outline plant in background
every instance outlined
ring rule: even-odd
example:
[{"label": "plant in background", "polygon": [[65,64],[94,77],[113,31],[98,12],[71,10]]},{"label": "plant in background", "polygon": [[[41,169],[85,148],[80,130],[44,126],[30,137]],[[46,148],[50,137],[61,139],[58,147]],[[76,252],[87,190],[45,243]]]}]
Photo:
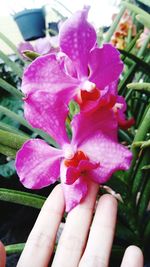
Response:
[{"label": "plant in background", "polygon": [[[61,172],[61,179],[67,188],[72,187],[74,183],[79,185],[76,196],[76,204],[81,200],[86,191],[86,180],[87,176],[101,183],[103,176],[106,186],[101,189],[104,194],[107,190],[112,193],[111,188],[121,195],[122,200],[119,204],[118,220],[115,240],[112,253],[112,265],[118,266],[119,261],[127,245],[134,244],[140,246],[145,254],[145,262],[150,261],[149,254],[150,230],[150,215],[148,209],[148,205],[150,198],[150,183],[149,176],[150,160],[149,156],[150,136],[150,76],[150,57],[148,51],[148,45],[150,41],[149,33],[138,50],[136,44],[141,32],[137,33],[131,40],[129,30],[127,37],[129,41],[124,50],[120,48],[121,58],[125,66],[119,82],[118,78],[123,68],[118,53],[111,45],[104,44],[102,48],[95,46],[95,33],[92,26],[87,22],[85,12],[79,24],[70,23],[70,29],[62,28],[60,44],[63,55],[48,55],[38,58],[29,65],[24,73],[21,89],[25,93],[24,104],[26,121],[21,114],[16,114],[17,110],[13,111],[1,104],[0,111],[3,116],[8,117],[18,123],[18,128],[7,123],[0,125],[0,153],[15,159],[16,152],[17,154],[16,164],[18,173],[22,182],[29,187],[39,187],[47,185],[56,180]],[[7,201],[38,208],[42,206],[44,199],[40,196],[15,190],[0,188],[0,200]],[[135,18],[137,25],[142,23],[148,28],[150,15],[136,6],[129,3],[123,2],[119,13],[108,31],[104,36],[103,42],[109,43],[125,10],[128,9]],[[5,89],[21,102],[23,95],[16,85],[11,83],[2,77],[0,81],[1,88]],[[13,62],[0,52],[0,56],[18,77],[22,77],[22,68],[25,63]],[[88,33],[93,35],[89,42],[83,43],[79,35],[66,39],[71,33],[72,24],[75,31],[80,26],[80,33],[84,32],[84,27],[88,27]],[[43,162],[40,172],[35,167],[35,173],[31,176],[40,180],[31,180],[29,169],[30,165],[26,165],[26,159],[30,159],[31,164]],[[17,251],[21,251],[23,244],[15,244],[5,248],[8,254]],[[131,154],[123,145],[131,149],[133,156],[131,167],[127,172],[121,171],[129,166]],[[106,150],[113,146],[114,151],[112,159],[112,150],[101,155],[100,151]],[[108,63],[113,57],[113,75]],[[39,55],[31,51],[28,55],[31,59]],[[56,172],[51,176],[46,176],[47,172],[51,174],[51,166]],[[38,155],[37,162],[33,161],[34,152]],[[126,120],[124,115],[128,118],[134,117],[135,122]],[[121,144],[116,139],[118,125],[119,127],[118,137]],[[69,140],[65,130],[66,122]],[[74,206],[68,202],[69,206],[68,210]],[[55,152],[56,157],[52,156],[51,151]],[[61,103],[62,112],[58,111]],[[60,156],[62,167],[60,172]],[[70,196],[68,188],[66,196]],[[109,159],[110,165],[106,166]],[[38,140],[32,139],[38,136]],[[127,104],[127,110],[125,104],[125,99]],[[3,36],[3,40],[8,41]],[[77,50],[78,45],[81,50]],[[102,148],[97,151],[97,147]],[[17,52],[11,44],[15,52]],[[50,136],[55,139],[57,143]]]},{"label": "plant in background", "polygon": [[[125,49],[127,45],[127,43],[131,41],[131,37],[132,39],[136,34],[136,26],[133,22],[133,19],[128,10],[125,10],[125,11],[118,25],[116,30],[112,36],[111,38],[111,42],[116,48],[121,49]],[[113,15],[113,20],[114,20],[116,15]],[[127,37],[130,37],[130,40],[127,39]]]}]

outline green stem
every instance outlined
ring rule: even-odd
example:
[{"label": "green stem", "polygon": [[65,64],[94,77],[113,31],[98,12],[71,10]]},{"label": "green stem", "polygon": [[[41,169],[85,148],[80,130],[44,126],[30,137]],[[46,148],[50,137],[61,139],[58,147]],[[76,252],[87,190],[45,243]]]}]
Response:
[{"label": "green stem", "polygon": [[10,67],[15,74],[19,77],[22,78],[22,73],[23,73],[21,68],[22,67],[16,64],[16,63],[9,59],[10,58],[1,51],[0,52],[0,58],[4,61],[6,65]]},{"label": "green stem", "polygon": [[122,6],[124,7],[121,7],[120,11],[115,18],[115,19],[110,28],[106,34],[104,39],[104,43],[110,42],[111,38],[117,27],[121,18],[124,13],[126,9],[126,7]]},{"label": "green stem", "polygon": [[15,45],[14,46],[14,42],[13,44],[12,41],[6,37],[3,33],[0,32],[0,39],[2,39],[12,50],[19,58],[23,63],[24,63],[23,59],[17,49]]},{"label": "green stem", "polygon": [[2,188],[0,188],[0,200],[13,203],[19,204],[35,208],[40,209],[43,205],[46,199],[45,197],[34,194],[23,192],[22,192],[15,190],[8,189]]},{"label": "green stem", "polygon": [[[134,74],[137,67],[137,65],[138,64],[134,63],[133,64],[130,68],[128,72],[124,75],[124,77],[122,81],[120,81],[119,85],[118,90],[120,94],[123,94],[123,90],[127,84],[131,79]],[[149,44],[150,36],[148,36],[143,45],[140,49],[137,54],[137,57],[142,57],[144,53],[147,48],[148,42]]]},{"label": "green stem", "polygon": [[7,255],[10,255],[16,253],[21,253],[23,251],[25,244],[26,243],[17,243],[19,244],[14,244],[5,246],[5,250]]},{"label": "green stem", "polygon": [[24,94],[13,86],[1,78],[0,79],[0,87],[2,87],[2,88],[16,97],[20,99],[22,99],[23,96],[24,98]]},{"label": "green stem", "polygon": [[131,83],[127,85],[127,88],[137,90],[141,91],[140,90],[147,92],[150,92],[150,83]]},{"label": "green stem", "polygon": [[0,128],[1,130],[13,133],[21,135],[25,137],[29,137],[27,134],[18,129],[17,129],[14,127],[8,124],[1,122],[0,123]]},{"label": "green stem", "polygon": [[13,158],[15,158],[16,154],[17,151],[14,149],[10,147],[0,144],[0,153],[6,156]]},{"label": "green stem", "polygon": [[16,134],[1,130],[0,131],[0,144],[10,147],[17,150],[23,145],[23,143],[29,139],[30,138],[26,137]]},{"label": "green stem", "polygon": [[[143,141],[145,138],[150,129],[150,104],[147,111],[147,112],[144,117],[143,122],[142,120],[141,124],[138,129],[134,139],[133,143],[140,141]],[[131,166],[129,171],[128,174],[129,179],[131,179],[133,172],[133,170],[134,168],[138,157],[139,151],[137,148],[133,147],[132,148],[133,158]]]}]

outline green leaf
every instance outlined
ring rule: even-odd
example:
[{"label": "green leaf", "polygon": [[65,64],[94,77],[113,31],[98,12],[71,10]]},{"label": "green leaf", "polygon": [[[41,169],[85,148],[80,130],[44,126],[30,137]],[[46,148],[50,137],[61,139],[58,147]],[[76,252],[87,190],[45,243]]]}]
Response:
[{"label": "green leaf", "polygon": [[150,140],[146,140],[148,141],[143,141],[133,142],[132,146],[133,148],[136,147],[140,147],[141,149],[146,148],[150,146]]},{"label": "green leaf", "polygon": [[26,51],[23,52],[23,53],[27,59],[31,60],[32,61],[36,59],[36,58],[40,56],[41,55],[33,51],[26,50]]},{"label": "green leaf", "polygon": [[0,79],[0,87],[7,91],[16,97],[20,99],[25,96],[24,95],[24,94],[16,88],[10,84],[6,81],[1,78]]},{"label": "green leaf", "polygon": [[150,221],[149,219],[145,227],[144,234],[144,243],[147,243],[148,246],[150,244],[148,244],[150,240]]},{"label": "green leaf", "polygon": [[5,246],[5,250],[7,255],[10,255],[16,253],[21,253],[23,251],[25,244],[26,243],[17,243],[19,244],[14,244]]},{"label": "green leaf", "polygon": [[21,66],[20,66],[16,63],[9,59],[10,58],[6,55],[0,50],[0,58],[4,61],[6,65],[10,67],[13,72],[19,77],[22,78],[23,71],[22,70]]},{"label": "green leaf", "polygon": [[12,126],[8,124],[1,122],[0,123],[0,129],[5,131],[17,134],[22,135],[26,137],[29,137],[27,134],[20,130],[15,128],[15,127]]},{"label": "green leaf", "polygon": [[128,228],[119,221],[117,222],[116,233],[116,237],[120,240],[126,241],[128,245],[129,242],[133,242],[134,241],[136,237],[134,233]]},{"label": "green leaf", "polygon": [[150,20],[150,16],[147,12],[140,8],[136,5],[130,4],[132,3],[122,2],[123,7],[124,6],[135,13],[135,14],[139,14]]},{"label": "green leaf", "polygon": [[150,168],[150,163],[149,165],[144,166],[143,165],[142,170],[149,170]]},{"label": "green leaf", "polygon": [[33,194],[19,191],[15,190],[0,188],[0,200],[9,202],[23,205],[39,209],[42,207],[46,199],[45,197],[37,195],[38,194]]},{"label": "green leaf", "polygon": [[129,51],[119,49],[120,53],[124,55],[132,60],[136,63],[138,63],[136,64],[140,66],[138,67],[145,69],[143,70],[147,72],[148,75],[150,71],[150,64],[147,63],[140,58],[128,52]]},{"label": "green leaf", "polygon": [[16,172],[15,169],[14,165],[14,161],[10,160],[12,161],[6,162],[8,163],[2,164],[0,166],[0,175],[6,178],[11,176]]},{"label": "green leaf", "polygon": [[142,15],[137,15],[136,18],[139,22],[145,26],[145,27],[150,28],[150,19],[146,18]]},{"label": "green leaf", "polygon": [[127,88],[134,90],[137,90],[143,92],[149,92],[150,94],[150,83],[131,83],[127,85]]},{"label": "green leaf", "polygon": [[150,7],[150,3],[149,0],[137,0],[140,2]]},{"label": "green leaf", "polygon": [[6,156],[13,158],[15,158],[16,154],[17,151],[14,149],[10,147],[0,144],[0,153]]},{"label": "green leaf", "polygon": [[14,53],[18,56],[20,60],[24,63],[24,62],[21,56],[13,42],[9,39],[2,33],[0,31],[0,39],[8,45],[8,47],[10,47]]},{"label": "green leaf", "polygon": [[78,102],[77,104],[74,100],[70,102],[69,105],[69,110],[70,114],[68,114],[72,117],[71,118],[78,113],[79,113],[80,109],[79,104],[78,106]]},{"label": "green leaf", "polygon": [[[147,134],[150,130],[150,125],[149,121],[150,123],[149,117],[150,119],[150,104],[147,109],[147,111],[138,129],[138,131],[137,131],[133,142],[141,141],[145,140],[145,138]],[[138,158],[139,152],[137,148],[132,147],[133,158],[131,166],[129,171],[128,172],[127,177],[131,180],[133,176],[133,169],[135,168],[135,164],[136,164]]]},{"label": "green leaf", "polygon": [[132,176],[133,181],[132,190],[132,195],[135,199],[137,195],[140,190],[141,186],[143,183],[143,166],[147,165],[149,162],[149,149],[148,149],[144,151],[143,151],[138,161],[138,164],[134,166],[135,171],[133,173],[133,178]]},{"label": "green leaf", "polygon": [[145,213],[146,210],[148,206],[150,195],[150,178],[148,173],[147,173],[145,181],[145,184],[143,189],[140,193],[140,197],[138,203],[138,216],[139,222],[141,222]]},{"label": "green leaf", "polygon": [[25,141],[29,140],[29,138],[24,136],[12,133],[6,131],[0,130],[0,144],[10,147],[16,150],[20,149],[20,148],[23,144]]},{"label": "green leaf", "polygon": [[124,13],[126,9],[127,8],[123,7],[120,9],[120,11],[115,18],[114,21],[109,29],[106,34],[104,39],[104,43],[106,43],[110,42],[111,38],[117,27],[120,20]]}]

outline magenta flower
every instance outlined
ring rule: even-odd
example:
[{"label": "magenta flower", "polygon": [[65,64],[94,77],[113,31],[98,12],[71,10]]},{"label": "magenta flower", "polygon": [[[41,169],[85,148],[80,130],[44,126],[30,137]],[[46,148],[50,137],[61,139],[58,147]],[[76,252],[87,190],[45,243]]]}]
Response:
[{"label": "magenta flower", "polygon": [[58,46],[58,36],[53,36],[55,37],[46,37],[37,39],[33,44],[33,45],[29,42],[21,42],[18,47],[18,50],[21,55],[26,59],[26,56],[24,54],[25,51],[33,51],[41,55],[43,55],[54,52],[58,52],[59,51]]},{"label": "magenta flower", "polygon": [[[91,113],[80,113],[75,116],[74,117],[71,123],[72,131],[72,141],[69,140],[66,132],[65,123],[66,117],[68,113],[68,109],[66,104],[62,100],[57,98],[49,92],[41,91],[39,90],[30,96],[31,105],[34,101],[34,111],[42,115],[37,119],[34,112],[30,112],[30,104],[28,110],[29,112],[28,117],[32,126],[35,127],[44,129],[48,133],[59,143],[60,147],[59,150],[48,145],[45,141],[38,139],[34,139],[27,141],[17,153],[16,162],[16,169],[21,181],[25,187],[35,189],[42,188],[51,184],[58,180],[60,178],[63,188],[66,201],[66,211],[70,211],[74,207],[84,198],[88,191],[88,187],[91,180],[99,184],[106,182],[116,170],[128,170],[131,160],[131,152],[117,142],[117,123],[113,111],[104,107],[100,107]],[[45,98],[45,105],[41,105],[41,99]]]},{"label": "magenta flower", "polygon": [[59,95],[67,105],[69,101],[74,98],[79,104],[82,110],[88,110],[98,105],[101,100],[101,96],[102,92],[106,87],[108,90],[111,85],[118,80],[123,68],[123,64],[120,58],[119,52],[110,44],[106,44],[101,48],[97,48],[96,37],[96,33],[92,25],[88,23],[87,18],[89,8],[85,7],[82,11],[77,12],[61,26],[59,37],[59,44],[61,53],[42,56],[38,58],[27,67],[24,73],[22,84],[22,91],[27,95],[26,101],[30,102],[30,98],[35,92],[40,91],[50,92],[52,94]]}]

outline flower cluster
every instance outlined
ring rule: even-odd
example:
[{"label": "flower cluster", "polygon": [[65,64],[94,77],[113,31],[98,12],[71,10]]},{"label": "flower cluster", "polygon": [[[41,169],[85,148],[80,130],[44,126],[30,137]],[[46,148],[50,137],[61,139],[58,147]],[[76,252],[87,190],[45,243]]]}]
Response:
[{"label": "flower cluster", "polygon": [[[128,170],[132,156],[130,151],[118,142],[117,134],[119,125],[124,127],[129,124],[125,117],[126,104],[124,99],[117,92],[117,85],[119,77],[123,69],[123,64],[120,59],[119,53],[111,44],[106,44],[101,48],[97,47],[96,37],[96,33],[92,25],[87,21],[88,7],[86,7],[82,10],[77,12],[62,25],[59,36],[60,53],[53,53],[39,57],[28,66],[24,73],[22,84],[22,91],[26,94],[24,108],[25,118],[33,127],[41,129],[54,138],[58,144],[60,148],[55,148],[49,145],[45,141],[38,139],[32,139],[26,142],[18,152],[16,159],[16,169],[21,182],[28,188],[37,189],[50,185],[60,178],[62,185],[66,202],[66,211],[70,211],[74,207],[86,196],[91,180],[99,184],[105,183],[116,170]],[[68,137],[66,129],[66,122],[69,112],[68,106],[71,100],[77,101],[81,111],[73,117],[70,125],[72,132],[72,139]]]},{"label": "flower cluster", "polygon": [[[118,25],[117,29],[114,33],[111,39],[111,42],[116,48],[121,49],[125,49],[126,47],[126,38],[128,35],[129,29],[131,29],[131,34],[133,38],[136,34],[136,26],[137,25],[133,24],[133,20],[128,10],[126,10],[123,15]],[[113,18],[114,20],[115,16],[115,14]]]}]

